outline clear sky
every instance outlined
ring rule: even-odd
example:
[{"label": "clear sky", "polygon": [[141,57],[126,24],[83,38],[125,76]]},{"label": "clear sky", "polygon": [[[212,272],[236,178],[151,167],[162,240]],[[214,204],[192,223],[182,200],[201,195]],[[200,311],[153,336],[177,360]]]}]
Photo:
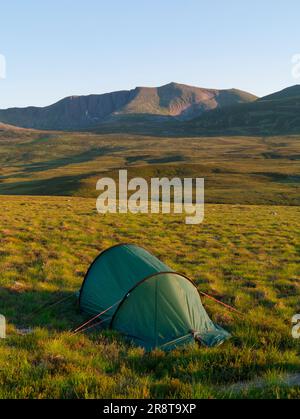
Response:
[{"label": "clear sky", "polygon": [[136,0],[2,0],[0,7],[0,53],[6,57],[7,77],[0,81],[0,108],[31,105],[47,105],[65,96],[105,92],[142,86],[158,86],[173,81],[202,87],[223,88],[237,87],[261,96],[300,82],[291,77],[292,56],[300,52],[300,4],[299,0]]}]

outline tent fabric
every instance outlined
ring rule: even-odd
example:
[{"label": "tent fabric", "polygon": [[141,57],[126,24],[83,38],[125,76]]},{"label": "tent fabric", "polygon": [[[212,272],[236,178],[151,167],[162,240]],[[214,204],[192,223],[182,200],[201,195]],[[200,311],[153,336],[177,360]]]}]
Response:
[{"label": "tent fabric", "polygon": [[219,345],[231,335],[211,321],[203,306],[197,289],[190,279],[180,274],[175,272],[146,250],[138,246],[129,244],[115,246],[101,253],[90,267],[82,286],[80,293],[80,308],[89,315],[96,315],[110,307],[120,300],[121,301],[105,313],[101,319],[107,326],[120,332],[135,344],[149,350],[158,347],[167,350],[197,340],[207,346]]},{"label": "tent fabric", "polygon": [[[83,311],[92,316],[97,314],[105,310],[120,300],[140,281],[149,276],[159,272],[168,271],[172,270],[143,248],[130,244],[124,244],[111,247],[100,254],[92,264],[87,273],[80,292],[80,307]],[[114,307],[100,319],[104,319],[109,323],[117,307]]]}]

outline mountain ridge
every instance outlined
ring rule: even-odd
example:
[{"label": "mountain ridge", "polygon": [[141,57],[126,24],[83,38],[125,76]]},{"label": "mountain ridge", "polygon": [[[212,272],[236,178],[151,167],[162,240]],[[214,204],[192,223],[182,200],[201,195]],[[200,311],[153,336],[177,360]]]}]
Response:
[{"label": "mountain ridge", "polygon": [[203,132],[234,134],[259,135],[300,134],[300,85],[295,85],[269,95],[260,98],[255,101],[238,105],[212,110],[194,119],[189,126],[190,130],[198,133]]},{"label": "mountain ridge", "polygon": [[300,97],[300,84],[296,84],[296,85],[291,86],[274,93],[265,96],[258,99],[258,101],[276,100],[289,99],[297,97]]},{"label": "mountain ridge", "polygon": [[0,122],[25,128],[44,129],[54,130],[59,129],[66,130],[87,129],[95,127],[101,123],[117,121],[120,116],[144,115],[150,118],[166,118],[182,120],[192,119],[210,110],[227,106],[254,101],[258,98],[250,93],[235,89],[209,89],[172,82],[159,87],[145,87],[141,86],[130,90],[122,90],[109,93],[74,96],[66,97],[51,105],[44,107],[31,106],[23,108],[10,108],[0,110]]}]

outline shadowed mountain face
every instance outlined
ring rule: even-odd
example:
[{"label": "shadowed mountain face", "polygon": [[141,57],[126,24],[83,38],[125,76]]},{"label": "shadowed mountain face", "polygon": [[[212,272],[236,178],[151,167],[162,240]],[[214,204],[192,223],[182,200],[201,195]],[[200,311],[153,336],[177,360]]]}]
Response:
[{"label": "shadowed mountain face", "polygon": [[227,134],[265,135],[296,134],[300,134],[300,85],[296,85],[288,88],[281,91],[264,97],[250,103],[244,103],[237,106],[229,106],[225,108],[218,108],[204,114],[190,122],[187,128],[191,131],[198,134],[202,132],[214,134],[218,133]]},{"label": "shadowed mountain face", "polygon": [[266,101],[279,100],[296,98],[300,98],[300,85],[296,85],[289,87],[282,90],[261,98],[257,100],[261,101]]},{"label": "shadowed mountain face", "polygon": [[254,101],[256,97],[248,93],[234,89],[224,90],[206,89],[172,83],[156,88],[139,87],[128,91],[121,91],[98,95],[80,96],[67,97],[52,105],[45,107],[12,108],[0,111],[0,122],[27,128],[65,130],[87,129],[96,127],[104,122],[112,123],[121,120],[123,121],[138,116],[145,116],[147,120],[162,118],[169,119],[189,120],[202,114],[206,111]]},{"label": "shadowed mountain face", "polygon": [[63,99],[52,105],[45,107],[12,108],[4,110],[0,110],[0,121],[6,123],[22,127],[42,129],[78,129],[92,126],[98,123],[117,109],[123,107],[130,99],[132,92],[128,91],[122,91],[100,95],[78,96],[73,96]]}]

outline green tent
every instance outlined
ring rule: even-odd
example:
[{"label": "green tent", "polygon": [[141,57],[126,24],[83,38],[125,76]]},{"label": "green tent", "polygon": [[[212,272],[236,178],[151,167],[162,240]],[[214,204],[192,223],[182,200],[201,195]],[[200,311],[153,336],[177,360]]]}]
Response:
[{"label": "green tent", "polygon": [[156,347],[164,349],[170,349],[176,346],[194,341],[196,339],[206,346],[214,346],[220,344],[230,336],[224,329],[214,324],[207,314],[201,302],[200,296],[195,285],[187,277],[175,272],[143,248],[132,244],[121,244],[110,248],[101,253],[92,264],[87,273],[80,291],[79,302],[81,310],[91,316],[95,316],[102,313],[99,319],[104,326],[117,330],[136,344],[149,350]]}]

